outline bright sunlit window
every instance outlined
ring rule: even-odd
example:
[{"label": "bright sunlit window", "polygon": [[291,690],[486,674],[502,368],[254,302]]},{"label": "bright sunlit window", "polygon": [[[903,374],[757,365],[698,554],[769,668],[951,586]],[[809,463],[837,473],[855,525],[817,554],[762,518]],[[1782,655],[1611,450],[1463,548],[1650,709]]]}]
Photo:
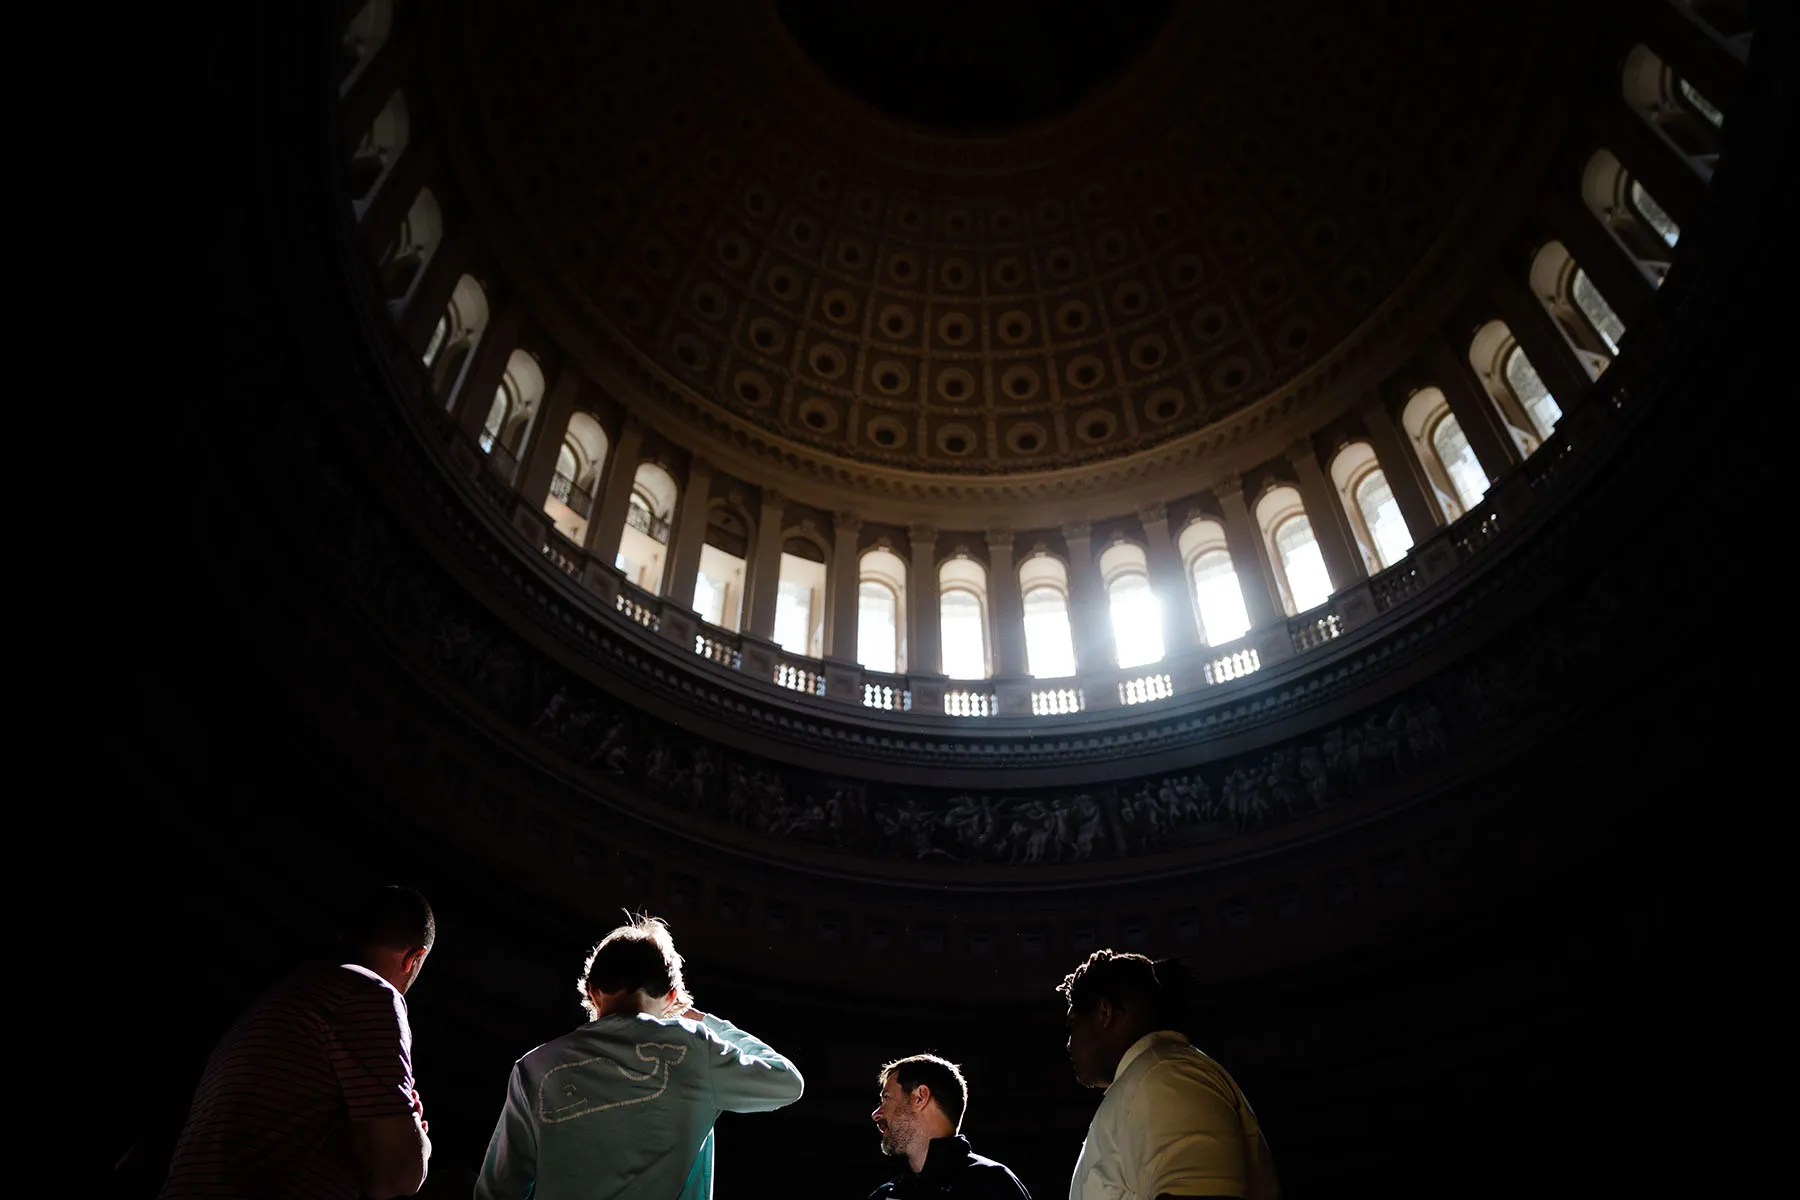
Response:
[{"label": "bright sunlit window", "polygon": [[1120,668],[1129,668],[1160,661],[1164,653],[1160,605],[1145,575],[1136,571],[1117,576],[1108,586],[1108,603]]},{"label": "bright sunlit window", "polygon": [[943,673],[953,679],[982,679],[988,676],[985,632],[981,601],[973,592],[959,588],[943,592],[940,598],[940,630]]},{"label": "bright sunlit window", "polygon": [[1432,443],[1449,478],[1458,500],[1465,511],[1473,508],[1481,502],[1490,483],[1454,415],[1445,415],[1433,430]]},{"label": "bright sunlit window", "polygon": [[1076,670],[1067,600],[1063,591],[1054,585],[1040,585],[1026,592],[1023,599],[1026,648],[1029,674],[1037,678],[1057,678],[1075,675]]},{"label": "bright sunlit window", "polygon": [[791,653],[804,656],[809,654],[809,632],[812,604],[812,589],[802,582],[784,577],[778,585],[774,639],[783,649]]},{"label": "bright sunlit window", "polygon": [[1608,304],[1584,271],[1577,270],[1572,285],[1572,297],[1612,353],[1617,353],[1626,331],[1622,321]]},{"label": "bright sunlit window", "polygon": [[1330,578],[1308,519],[1301,514],[1286,520],[1276,531],[1275,541],[1288,583],[1296,613],[1304,612],[1329,600],[1332,590]]},{"label": "bright sunlit window", "polygon": [[506,390],[502,388],[497,390],[487,415],[479,441],[480,449],[485,452],[490,451],[499,434],[507,415],[508,404]]},{"label": "bright sunlit window", "polygon": [[[789,654],[818,658],[823,652],[823,605],[827,579],[825,562],[784,550],[780,557],[773,638]],[[802,549],[798,542],[790,541],[789,546]]]},{"label": "bright sunlit window", "polygon": [[1630,184],[1628,196],[1631,204],[1638,214],[1664,241],[1672,249],[1679,241],[1681,233],[1678,223],[1662,208],[1639,182],[1633,180]]},{"label": "bright sunlit window", "polygon": [[1392,567],[1409,553],[1413,545],[1412,537],[1384,475],[1379,469],[1365,475],[1354,491],[1358,507],[1376,544],[1377,554],[1382,568]]},{"label": "bright sunlit window", "polygon": [[1541,438],[1549,438],[1562,414],[1562,410],[1521,348],[1515,346],[1508,355],[1505,366],[1506,378],[1515,395],[1530,416]]},{"label": "bright sunlit window", "polygon": [[1234,566],[1227,550],[1215,549],[1204,552],[1192,563],[1192,575],[1204,642],[1210,646],[1222,645],[1242,637],[1251,626]]},{"label": "bright sunlit window", "polygon": [[869,670],[886,673],[898,673],[898,602],[894,591],[882,582],[866,580],[860,584],[857,635],[859,663]]}]

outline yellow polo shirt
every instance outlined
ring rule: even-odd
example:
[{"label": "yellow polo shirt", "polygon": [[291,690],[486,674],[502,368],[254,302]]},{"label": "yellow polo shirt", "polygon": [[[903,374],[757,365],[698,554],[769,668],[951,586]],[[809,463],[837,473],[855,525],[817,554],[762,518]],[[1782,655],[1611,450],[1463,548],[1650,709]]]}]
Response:
[{"label": "yellow polo shirt", "polygon": [[1184,1035],[1165,1029],[1142,1037],[1126,1051],[1091,1123],[1070,1185],[1070,1200],[1153,1200],[1157,1195],[1234,1196],[1247,1200],[1278,1200],[1279,1188],[1268,1147],[1251,1106],[1225,1069],[1189,1044]]}]

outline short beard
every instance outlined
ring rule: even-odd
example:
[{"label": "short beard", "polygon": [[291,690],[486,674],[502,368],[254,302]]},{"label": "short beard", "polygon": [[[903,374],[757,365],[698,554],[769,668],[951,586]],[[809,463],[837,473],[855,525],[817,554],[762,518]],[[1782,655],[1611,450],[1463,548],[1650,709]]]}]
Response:
[{"label": "short beard", "polygon": [[885,1155],[891,1157],[904,1157],[907,1153],[906,1142],[910,1139],[911,1127],[902,1128],[890,1123],[882,1134],[881,1148]]}]

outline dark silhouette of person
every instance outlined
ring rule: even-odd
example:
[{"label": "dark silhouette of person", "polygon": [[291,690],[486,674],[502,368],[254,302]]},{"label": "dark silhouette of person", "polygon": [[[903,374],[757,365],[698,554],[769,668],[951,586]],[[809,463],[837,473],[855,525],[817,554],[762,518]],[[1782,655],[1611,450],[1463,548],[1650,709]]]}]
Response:
[{"label": "dark silhouette of person", "polygon": [[978,1200],[1030,1200],[1028,1192],[1009,1168],[994,1160],[975,1154],[959,1130],[967,1103],[967,1085],[958,1065],[933,1054],[919,1054],[889,1062],[879,1071],[880,1101],[871,1116],[881,1136],[882,1151],[906,1163],[899,1175],[875,1189],[869,1200],[885,1197],[960,1197]]},{"label": "dark silhouette of person", "polygon": [[1243,1200],[1277,1200],[1280,1190],[1269,1149],[1251,1105],[1226,1070],[1192,1045],[1178,1026],[1185,1023],[1186,991],[1177,964],[1156,964],[1144,956],[1098,949],[1057,986],[1067,1002],[1068,1055],[1079,1083],[1106,1091],[1091,1122],[1071,1181],[1070,1200],[1130,1197],[1152,1200],[1228,1196]]},{"label": "dark silhouette of person", "polygon": [[166,1199],[225,1196],[274,1200],[378,1200],[417,1193],[427,1174],[431,1145],[412,1069],[412,1040],[404,995],[417,979],[435,940],[435,918],[424,896],[409,888],[386,887],[369,894],[354,910],[341,932],[342,962],[310,965],[290,975],[252,1005],[219,1041],[197,1086],[161,1195]]}]

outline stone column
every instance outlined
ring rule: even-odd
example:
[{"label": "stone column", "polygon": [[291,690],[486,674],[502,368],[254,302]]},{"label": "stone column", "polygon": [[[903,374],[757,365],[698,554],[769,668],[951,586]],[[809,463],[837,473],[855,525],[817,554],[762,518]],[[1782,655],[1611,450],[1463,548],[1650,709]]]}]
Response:
[{"label": "stone column", "polygon": [[1360,413],[1381,470],[1394,496],[1415,546],[1421,545],[1433,535],[1442,522],[1442,517],[1417,458],[1408,447],[1408,439],[1395,422],[1384,402],[1373,397]]},{"label": "stone column", "polygon": [[1469,364],[1466,346],[1459,352],[1439,335],[1427,340],[1424,349],[1425,362],[1441,389],[1451,410],[1490,482],[1496,481],[1523,459],[1506,421]]},{"label": "stone column", "polygon": [[398,322],[401,337],[411,352],[422,361],[438,320],[444,316],[455,288],[473,258],[476,243],[470,225],[465,221],[452,230],[429,258]]},{"label": "stone column", "polygon": [[1701,218],[1708,194],[1708,181],[1698,175],[1689,162],[1614,91],[1607,102],[1592,106],[1593,142],[1612,151],[1629,174],[1647,189],[1655,200],[1685,231]]},{"label": "stone column", "polygon": [[761,499],[754,546],[748,572],[748,601],[744,630],[762,639],[771,639],[774,632],[779,583],[785,497],[776,490],[764,489]]},{"label": "stone column", "polygon": [[[828,572],[825,647],[827,656],[849,663],[858,659],[858,626],[860,581],[859,544],[863,521],[853,513],[840,512],[833,515],[833,555]],[[896,614],[903,620],[905,614]]]},{"label": "stone column", "polygon": [[1062,530],[1069,555],[1070,617],[1077,666],[1082,675],[1113,670],[1117,664],[1117,652],[1110,621],[1107,602],[1091,543],[1091,525],[1085,521],[1063,526]]},{"label": "stone column", "polygon": [[518,479],[518,489],[523,500],[540,509],[547,499],[559,451],[563,444],[569,421],[580,404],[581,388],[579,373],[566,364],[558,373],[529,432],[529,441],[522,458],[522,466]]},{"label": "stone column", "polygon": [[370,251],[377,256],[389,245],[413,204],[436,172],[439,156],[435,142],[428,140],[414,140],[403,149],[399,158],[380,181],[373,196],[358,217],[359,230]]},{"label": "stone column", "polygon": [[1546,192],[1541,202],[1549,222],[1576,262],[1590,277],[1606,301],[1629,330],[1635,327],[1647,313],[1656,289],[1649,276],[1605,228],[1577,194],[1566,196],[1559,191]]},{"label": "stone column", "polygon": [[[372,61],[365,63],[339,104],[339,119],[344,139],[352,147],[359,144],[371,124],[410,72],[418,39],[416,34],[395,27]],[[418,96],[416,92],[409,97],[409,114],[416,112]]]},{"label": "stone column", "polygon": [[1018,573],[1014,561],[1014,536],[1011,530],[996,529],[987,531],[986,539],[989,551],[988,586],[990,601],[990,650],[993,676],[1024,676],[1027,668],[1022,597]]},{"label": "stone column", "polygon": [[1367,576],[1362,556],[1350,531],[1337,488],[1326,475],[1310,440],[1303,439],[1290,447],[1287,456],[1296,473],[1299,489],[1314,536],[1318,544],[1335,592],[1346,589]]},{"label": "stone column", "polygon": [[643,427],[634,415],[627,415],[615,443],[611,449],[587,531],[587,547],[593,557],[610,568],[616,560],[643,441]]},{"label": "stone column", "polygon": [[508,302],[500,309],[483,332],[465,367],[461,384],[454,399],[454,415],[457,424],[472,441],[478,441],[496,393],[502,382],[510,355],[517,347],[524,316],[522,307],[515,302]]},{"label": "stone column", "polygon": [[680,498],[670,550],[666,558],[662,592],[673,605],[685,609],[693,607],[700,558],[709,521],[712,468],[706,461],[696,457],[691,460],[686,483]]},{"label": "stone column", "polygon": [[1530,288],[1522,271],[1519,278],[1505,272],[1495,275],[1490,284],[1489,295],[1515,338],[1564,413],[1569,413],[1580,404],[1592,381],[1586,366],[1553,317]]},{"label": "stone column", "polygon": [[1228,548],[1253,630],[1265,628],[1281,620],[1284,612],[1277,580],[1261,533],[1249,510],[1240,478],[1232,477],[1220,485],[1216,492],[1223,516]]},{"label": "stone column", "polygon": [[937,529],[916,524],[908,529],[910,552],[909,556],[907,617],[909,625],[907,673],[941,674],[939,591],[936,556]]},{"label": "stone column", "polygon": [[1187,652],[1199,644],[1198,627],[1192,593],[1187,581],[1185,570],[1168,525],[1166,505],[1156,504],[1140,509],[1137,515],[1145,535],[1149,580],[1161,608],[1165,655],[1173,656]]}]

